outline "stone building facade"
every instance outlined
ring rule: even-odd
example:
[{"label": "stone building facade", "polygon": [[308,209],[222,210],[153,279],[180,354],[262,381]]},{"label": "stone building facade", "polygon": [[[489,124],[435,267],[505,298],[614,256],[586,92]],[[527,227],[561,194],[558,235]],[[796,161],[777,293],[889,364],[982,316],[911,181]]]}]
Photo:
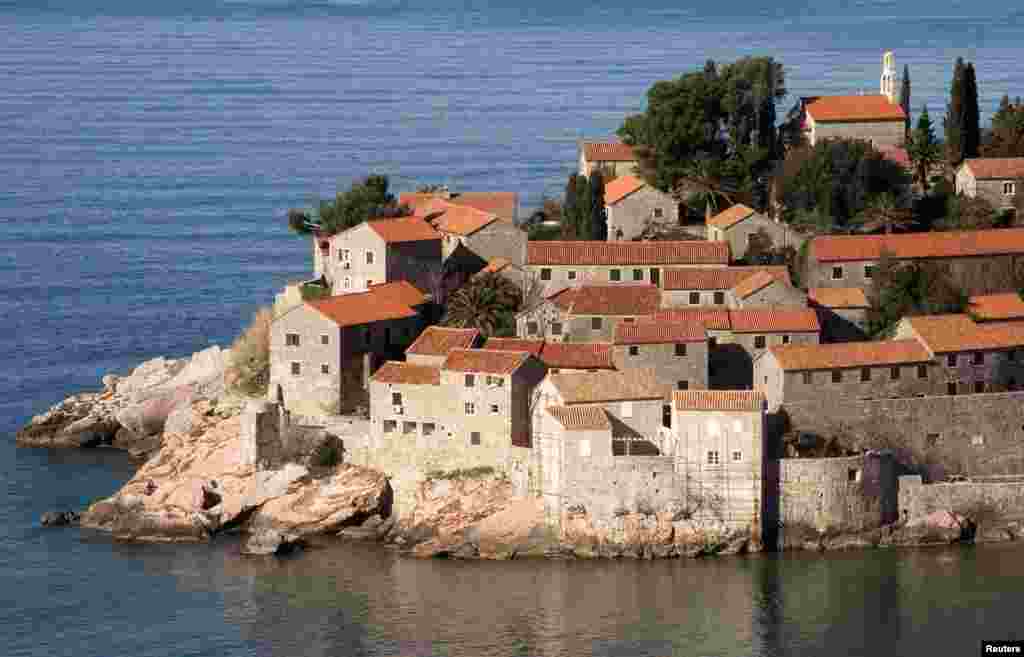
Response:
[{"label": "stone building facade", "polygon": [[584,343],[558,342],[525,338],[497,338],[488,338],[482,348],[509,351],[525,351],[537,358],[547,367],[549,372],[557,372],[563,370],[577,370],[592,371],[617,369],[613,360],[613,344],[606,342],[588,342]]},{"label": "stone building facade", "polygon": [[786,224],[774,221],[768,217],[743,204],[737,204],[707,219],[705,227],[706,240],[711,241],[728,242],[732,256],[736,260],[742,260],[746,255],[752,236],[762,232],[770,238],[773,248],[792,247],[798,251],[807,237],[793,230]]},{"label": "stone building facade", "polygon": [[759,273],[766,273],[791,286],[788,268],[784,266],[732,266],[722,267],[674,269],[666,272],[663,285],[662,304],[663,308],[702,307],[718,306],[729,308],[736,307],[735,301],[730,296],[734,288]]},{"label": "stone building facade", "polygon": [[964,161],[957,169],[955,179],[955,187],[956,193],[971,197],[979,197],[984,199],[997,209],[1013,209],[1018,194],[1024,194],[1024,189],[1018,189],[1024,182],[1024,157],[1016,158],[971,158]]},{"label": "stone building facade", "polygon": [[614,179],[605,185],[605,203],[609,241],[633,240],[638,238],[647,230],[662,229],[679,224],[679,205],[671,195],[657,190],[635,176],[626,175]]},{"label": "stone building facade", "polygon": [[583,342],[611,342],[618,324],[636,321],[638,317],[650,316],[658,310],[661,297],[660,289],[652,285],[640,283],[630,285],[586,284],[564,289],[550,296],[538,305],[522,312],[516,318],[518,336],[524,338],[542,338],[550,341]]},{"label": "stone building facade", "polygon": [[635,175],[637,162],[631,146],[616,142],[589,142],[585,141],[580,143],[580,152],[578,164],[578,174],[589,178],[595,169],[600,169],[607,180],[625,175]]},{"label": "stone building facade", "polygon": [[650,320],[642,320],[632,323],[620,323],[615,330],[613,353],[615,368],[621,371],[638,368],[652,371],[658,382],[671,390],[708,389],[708,351],[707,332],[700,322],[657,322]]}]

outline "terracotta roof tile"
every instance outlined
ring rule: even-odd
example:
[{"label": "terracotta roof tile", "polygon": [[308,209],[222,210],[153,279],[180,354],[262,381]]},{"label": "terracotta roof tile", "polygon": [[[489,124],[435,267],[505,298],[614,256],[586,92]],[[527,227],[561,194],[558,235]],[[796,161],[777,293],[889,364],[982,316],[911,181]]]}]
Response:
[{"label": "terracotta roof tile", "polygon": [[395,361],[387,361],[374,374],[371,379],[376,382],[383,383],[429,385],[440,385],[440,368],[418,365]]},{"label": "terracotta roof tile", "polygon": [[370,288],[367,292],[334,296],[322,299],[307,301],[306,305],[316,310],[339,326],[346,327],[405,318],[416,317],[417,313],[408,302],[415,299],[417,293],[421,304],[424,296],[411,285],[403,281],[399,284],[388,284]]},{"label": "terracotta roof tile", "polygon": [[586,372],[582,371],[565,371],[549,374],[549,378],[560,394],[566,404],[593,403],[664,398],[670,387],[658,382],[653,370],[639,368],[620,371]]},{"label": "terracotta roof tile", "polygon": [[420,241],[441,240],[441,235],[421,217],[413,216],[390,219],[384,219],[367,221],[366,224],[372,229],[387,243],[394,243]]},{"label": "terracotta roof tile", "polygon": [[859,288],[808,288],[808,304],[829,308],[866,308],[870,305],[863,290]]},{"label": "terracotta roof tile", "polygon": [[537,357],[548,367],[554,369],[614,369],[611,344],[602,342],[570,343],[548,342],[541,340],[514,338],[489,338],[483,348],[488,349],[515,351],[525,351]]},{"label": "terracotta roof tile", "polygon": [[681,322],[647,320],[630,323],[621,322],[616,326],[614,340],[616,345],[650,344],[661,344],[695,342],[704,342],[707,338],[706,330],[703,323],[696,321]]},{"label": "terracotta roof tile", "polygon": [[614,315],[631,316],[650,315],[658,310],[661,300],[661,292],[656,286],[649,284],[624,284],[594,285],[587,284],[572,288],[565,288],[548,298],[562,310],[571,315]]},{"label": "terracotta roof tile", "polygon": [[682,322],[699,322],[708,330],[728,330],[732,327],[728,310],[718,307],[704,307],[696,306],[691,308],[661,309],[653,315],[653,319],[657,321]]},{"label": "terracotta roof tile", "polygon": [[880,259],[883,251],[887,251],[896,259],[937,258],[1016,254],[1024,254],[1024,228],[1008,228],[973,231],[963,231],[912,233],[896,235],[828,236],[815,237],[810,244],[810,253],[817,262],[836,262]]},{"label": "terracotta roof tile", "polygon": [[530,358],[530,354],[525,352],[518,352],[475,349],[454,349],[449,352],[442,369],[465,372],[476,372],[494,374],[512,374]]},{"label": "terracotta roof tile", "polygon": [[451,349],[459,348],[464,349],[472,347],[474,342],[481,333],[476,329],[456,328],[435,326],[431,326],[426,328],[406,350],[407,354],[429,355],[440,356],[447,355]]},{"label": "terracotta roof tile", "polygon": [[587,162],[612,161],[635,161],[635,156],[632,147],[626,144],[611,142],[583,142],[583,152]]},{"label": "terracotta roof tile", "polygon": [[425,212],[433,226],[440,232],[466,236],[470,235],[498,220],[498,216],[466,205],[460,205],[454,202],[438,198],[429,203],[426,207]]},{"label": "terracotta roof tile", "polygon": [[576,406],[572,407],[558,406],[550,406],[545,410],[567,430],[610,430],[612,425],[605,410],[598,406]]},{"label": "terracotta roof tile", "polygon": [[641,188],[647,184],[642,180],[634,176],[626,175],[614,179],[605,185],[604,200],[606,205],[612,205]]},{"label": "terracotta roof tile", "polygon": [[744,220],[754,214],[755,210],[743,204],[736,204],[712,217],[706,221],[707,224],[718,228],[727,229]]},{"label": "terracotta roof tile", "polygon": [[512,221],[516,218],[518,203],[518,194],[514,192],[462,192],[451,196],[450,202],[459,205],[470,207],[498,217],[507,221]]},{"label": "terracotta roof tile", "polygon": [[424,304],[428,301],[427,295],[421,291],[412,284],[404,280],[387,283],[382,283],[369,286],[368,292],[372,292],[375,298],[387,298],[412,307]]},{"label": "terracotta roof tile", "polygon": [[731,289],[735,296],[740,299],[745,299],[778,281],[773,275],[767,272],[761,271],[739,282],[739,283]]},{"label": "terracotta roof tile", "polygon": [[767,307],[733,310],[729,311],[731,330],[736,333],[804,332],[820,332],[820,326],[816,313],[813,309],[805,308],[778,308]]},{"label": "terracotta roof tile", "polygon": [[855,342],[812,345],[779,345],[770,347],[769,351],[776,359],[784,371],[834,369],[930,362],[932,357],[917,339],[902,339],[876,342]]},{"label": "terracotta roof tile", "polygon": [[688,241],[628,242],[580,241],[528,241],[527,246],[527,264],[532,265],[671,265],[728,264],[730,257],[728,242]]},{"label": "terracotta roof tile", "polygon": [[399,205],[404,205],[409,206],[414,215],[425,215],[427,206],[434,200],[438,198],[445,198],[444,194],[432,192],[406,192],[399,195],[398,201]]},{"label": "terracotta roof tile", "polygon": [[682,391],[673,391],[673,403],[675,410],[684,411],[741,411],[755,412],[763,410],[765,406],[765,397],[761,392],[755,391],[721,390],[704,390]]},{"label": "terracotta roof tile", "polygon": [[664,272],[664,290],[730,290],[742,281],[759,272],[767,272],[785,283],[790,284],[790,279],[788,268],[784,266],[732,266],[728,267],[686,268],[669,269]]},{"label": "terracotta roof tile", "polygon": [[966,315],[936,315],[905,318],[903,321],[907,323],[921,339],[925,346],[934,353],[943,353],[1017,348],[1024,345],[1024,322],[995,322],[979,324]]},{"label": "terracotta roof tile", "polygon": [[892,103],[884,95],[840,95],[805,98],[804,110],[818,122],[851,122],[874,121],[904,121],[906,116],[903,110],[899,105]]},{"label": "terracotta roof tile", "polygon": [[971,158],[964,162],[976,179],[1013,179],[1024,178],[1024,157],[1016,157],[1012,158]]},{"label": "terracotta roof tile", "polygon": [[1016,292],[972,296],[969,300],[969,312],[974,318],[984,321],[1019,319],[1024,318],[1024,299]]}]

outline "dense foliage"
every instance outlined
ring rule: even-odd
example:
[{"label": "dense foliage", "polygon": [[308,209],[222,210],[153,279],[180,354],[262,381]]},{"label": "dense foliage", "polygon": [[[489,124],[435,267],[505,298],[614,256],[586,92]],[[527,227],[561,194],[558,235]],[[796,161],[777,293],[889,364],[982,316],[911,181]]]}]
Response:
[{"label": "dense foliage", "polygon": [[[564,201],[561,207],[561,229],[557,239],[574,240],[605,240],[607,236],[607,222],[604,201],[605,178],[601,170],[594,170],[589,179],[585,176],[574,174],[570,175],[566,185]],[[536,231],[540,239],[544,239],[543,234],[549,231]]]},{"label": "dense foliage", "polygon": [[952,166],[956,166],[965,159],[978,156],[980,143],[980,112],[978,102],[978,91],[973,63],[965,63],[961,57],[956,59],[950,91],[950,98],[944,123],[947,162]]},{"label": "dense foliage", "polygon": [[251,323],[234,342],[231,347],[228,363],[225,372],[225,383],[230,388],[247,394],[259,396],[266,394],[269,377],[269,347],[271,324],[273,318],[271,308],[264,307],[259,309],[254,315]]},{"label": "dense foliage", "polygon": [[924,106],[915,128],[910,134],[906,144],[906,149],[914,170],[913,179],[922,186],[923,191],[927,193],[929,183],[928,179],[931,169],[942,160],[942,148],[936,137],[927,107]]},{"label": "dense foliage", "polygon": [[992,128],[989,140],[982,150],[985,157],[1024,157],[1024,107],[1019,96],[1012,105],[1008,95],[1004,95],[1000,103],[999,109],[992,118]]},{"label": "dense foliage", "polygon": [[868,320],[868,332],[875,337],[889,337],[901,318],[908,316],[963,312],[967,304],[967,297],[951,277],[947,267],[942,264],[924,261],[912,263],[898,264],[884,253],[879,262],[872,282],[871,303]]},{"label": "dense foliage", "polygon": [[498,274],[492,273],[483,273],[472,278],[448,298],[447,312],[441,322],[446,326],[465,328],[477,328],[486,336],[510,336],[515,334],[515,314],[520,310],[522,293],[512,281]]},{"label": "dense foliage", "polygon": [[398,205],[395,196],[389,192],[389,180],[387,176],[379,175],[371,175],[361,181],[354,183],[348,191],[338,192],[333,201],[321,200],[315,209],[291,209],[288,214],[288,221],[291,229],[300,233],[307,233],[315,227],[325,234],[333,234],[354,226],[368,219],[396,217],[409,214],[409,209]]}]

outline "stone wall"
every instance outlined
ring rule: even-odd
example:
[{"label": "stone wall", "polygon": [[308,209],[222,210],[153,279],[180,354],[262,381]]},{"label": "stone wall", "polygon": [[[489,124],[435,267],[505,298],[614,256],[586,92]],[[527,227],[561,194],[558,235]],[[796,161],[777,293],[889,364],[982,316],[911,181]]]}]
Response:
[{"label": "stone wall", "polygon": [[905,128],[904,120],[884,121],[842,122],[819,122],[808,116],[808,121],[811,125],[811,144],[830,138],[870,140],[876,146],[891,146],[900,147],[904,146]]},{"label": "stone wall", "polygon": [[780,281],[776,281],[741,300],[733,294],[729,292],[730,306],[739,308],[760,307],[794,307],[805,308],[807,304],[807,295],[798,289]]},{"label": "stone wall", "polygon": [[722,240],[729,243],[733,259],[738,260],[744,257],[748,247],[750,236],[762,231],[768,234],[771,239],[773,248],[783,248],[789,245],[798,251],[808,236],[796,232],[783,223],[774,221],[762,215],[756,214],[725,230],[717,229],[715,234],[721,236]]},{"label": "stone wall", "polygon": [[994,515],[1001,521],[1024,520],[1024,477],[1001,481],[995,480],[924,484],[920,475],[904,475],[899,478],[899,515],[901,519],[912,521],[938,511],[948,511],[969,517],[977,512],[980,507],[987,507],[987,512]]},{"label": "stone wall", "polygon": [[463,239],[463,243],[474,253],[486,261],[490,261],[496,258],[504,258],[516,265],[521,265],[525,259],[525,253],[526,233],[515,226],[512,222],[499,219],[473,234]]},{"label": "stone wall", "polygon": [[[613,349],[613,361],[616,369],[623,370],[634,368],[645,368],[654,370],[658,382],[674,389],[685,389],[678,384],[685,381],[687,389],[708,389],[708,348],[706,342],[684,342],[686,352],[684,356],[677,355],[675,343],[659,344],[615,345]],[[637,351],[636,355],[630,354],[630,346],[635,346]]]},{"label": "stone wall", "polygon": [[[965,294],[980,294],[1003,291],[1015,288],[1014,275],[1024,264],[1024,257],[1009,255],[995,255],[978,257],[938,258],[927,260],[948,266],[951,278],[962,287]],[[818,262],[813,258],[813,247],[807,260],[804,284],[808,287],[859,287],[867,291],[872,288],[872,279],[866,275],[865,267],[877,267],[877,260],[867,260],[840,262]],[[833,268],[841,268],[841,278],[834,278]],[[900,263],[909,263],[913,260],[896,260]]]},{"label": "stone wall", "polygon": [[[629,240],[639,237],[647,226],[678,226],[678,206],[673,197],[647,185],[629,195],[607,208],[608,222],[608,241]],[[662,216],[655,216],[655,210],[659,210]]]}]

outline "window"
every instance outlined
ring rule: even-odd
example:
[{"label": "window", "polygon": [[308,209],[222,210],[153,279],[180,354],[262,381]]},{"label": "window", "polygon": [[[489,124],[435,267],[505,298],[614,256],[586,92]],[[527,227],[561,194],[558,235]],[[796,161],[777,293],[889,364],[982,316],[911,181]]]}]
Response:
[{"label": "window", "polygon": [[713,296],[713,300],[715,305],[723,305],[725,302],[725,293],[720,291],[714,292]]},{"label": "window", "polygon": [[692,305],[700,305],[700,292],[691,292],[689,295],[689,303]]},{"label": "window", "polygon": [[345,289],[350,289],[351,287],[352,281],[350,277],[345,277],[343,283],[344,290]]},{"label": "window", "polygon": [[742,461],[742,452],[740,451],[733,451],[732,454],[732,461],[734,462],[738,462]]},{"label": "window", "polygon": [[622,417],[627,418],[631,418],[633,415],[633,407],[632,402],[628,401],[621,402],[621,413]]},{"label": "window", "polygon": [[636,320],[635,319],[634,317],[623,317],[621,321],[625,322],[626,323],[632,323]]},{"label": "window", "polygon": [[537,335],[539,328],[538,322],[534,321],[526,323],[527,331],[528,335]]},{"label": "window", "polygon": [[848,468],[847,478],[848,482],[852,483],[856,483],[861,481],[861,470],[857,468]]},{"label": "window", "polygon": [[865,367],[861,368],[860,375],[860,382],[871,382],[871,371],[869,367]]},{"label": "window", "polygon": [[709,348],[713,348],[717,346],[717,338],[715,337],[709,337],[708,340],[708,346]]},{"label": "window", "polygon": [[661,208],[654,208],[653,211],[653,217],[656,218],[662,218],[663,216],[663,209]]},{"label": "window", "polygon": [[329,364],[324,363],[322,364],[321,365],[321,374],[326,375],[330,374],[330,369]]},{"label": "window", "polygon": [[864,278],[868,279],[872,279],[874,275],[875,267],[874,265],[864,265]]},{"label": "window", "polygon": [[422,423],[422,434],[425,436],[432,435],[435,431],[435,423]]},{"label": "window", "polygon": [[299,334],[290,333],[286,335],[286,346],[292,346],[296,347],[300,346],[300,339]]},{"label": "window", "polygon": [[297,376],[301,374],[301,364],[298,362],[291,362],[291,373],[293,376]]},{"label": "window", "polygon": [[688,390],[688,381],[686,380],[680,380],[678,381],[677,382],[677,389],[683,391]]},{"label": "window", "polygon": [[465,387],[470,388],[475,386],[475,374],[465,374],[464,379],[464,383]]},{"label": "window", "polygon": [[635,345],[631,345],[630,347],[629,345],[629,355],[632,356],[637,356],[639,353],[639,347]]},{"label": "window", "polygon": [[781,336],[781,343],[785,345],[790,343],[790,336],[787,334],[785,334]]},{"label": "window", "polygon": [[576,280],[577,274],[578,273],[574,270],[569,270],[567,273],[567,279],[570,280]]},{"label": "window", "polygon": [[831,377],[832,383],[842,383],[842,370],[833,370],[831,373]]},{"label": "window", "polygon": [[373,280],[368,278],[367,280],[366,278],[366,284],[367,288],[371,287],[373,284]]},{"label": "window", "polygon": [[1015,182],[1003,182],[1003,191],[1004,195],[1015,195]]},{"label": "window", "polygon": [[766,336],[762,335],[757,335],[754,339],[754,347],[757,349],[762,349],[766,348]]},{"label": "window", "polygon": [[974,393],[985,393],[985,385],[983,381],[975,381],[974,384]]},{"label": "window", "polygon": [[402,433],[405,435],[416,433],[417,423],[413,422],[405,421],[403,424],[403,429]]},{"label": "window", "polygon": [[972,363],[975,365],[983,365],[985,358],[985,354],[981,352],[976,352],[972,354]]},{"label": "window", "polygon": [[498,404],[490,404],[490,411],[492,415],[496,415],[500,413],[500,409]]},{"label": "window", "polygon": [[475,404],[472,402],[465,402],[464,406],[465,414],[468,415],[475,415]]},{"label": "window", "polygon": [[322,345],[328,345],[329,343],[329,335],[325,334],[321,334],[320,339],[321,346]]},{"label": "window", "polygon": [[956,354],[947,354],[947,366],[951,367],[955,367],[957,364],[957,358]]},{"label": "window", "polygon": [[470,444],[476,446],[481,445],[481,436],[480,432],[471,432],[470,437]]},{"label": "window", "polygon": [[591,326],[592,330],[602,330],[602,318],[598,317],[593,317],[591,321]]},{"label": "window", "polygon": [[621,271],[618,269],[613,269],[609,271],[609,279],[616,282],[621,280]]},{"label": "window", "polygon": [[[543,281],[550,281],[552,277],[552,270],[549,268],[542,268],[540,271],[540,279]],[[569,272],[574,276],[575,272]]]},{"label": "window", "polygon": [[675,357],[683,357],[687,356],[687,345],[684,343],[675,343]]},{"label": "window", "polygon": [[833,280],[842,280],[844,276],[843,266],[836,266],[832,268],[832,274],[831,276]]},{"label": "window", "polygon": [[383,420],[383,431],[386,433],[390,433],[394,432],[397,428],[397,421],[393,420]]},{"label": "window", "polygon": [[561,335],[562,333],[563,327],[562,323],[556,322],[551,323],[551,335]]},{"label": "window", "polygon": [[633,280],[636,281],[642,281],[643,279],[643,270],[641,269],[634,269],[633,272]]},{"label": "window", "polygon": [[504,378],[500,376],[492,376],[488,375],[486,380],[487,384],[494,387],[503,387],[504,382]]},{"label": "window", "polygon": [[927,365],[921,364],[923,365],[918,365],[917,370],[917,375],[919,379],[928,379],[928,369]]},{"label": "window", "polygon": [[662,426],[670,429],[672,425],[671,421],[672,415],[672,404],[664,404],[662,408]]},{"label": "window", "polygon": [[891,380],[900,380],[900,366],[893,366],[890,371],[890,376]]},{"label": "window", "polygon": [[350,261],[351,250],[346,248],[340,252],[340,259],[345,262]]},{"label": "window", "polygon": [[957,395],[957,382],[948,382],[947,385],[947,395]]},{"label": "window", "polygon": [[719,452],[712,450],[707,452],[707,464],[712,465],[719,465],[720,461]]},{"label": "window", "polygon": [[374,262],[374,253],[371,251],[366,251],[365,256],[365,260],[366,264],[373,264]]},{"label": "window", "polygon": [[391,402],[393,406],[401,406],[403,402],[402,393],[400,392],[392,392],[391,398]]},{"label": "window", "polygon": [[940,436],[938,433],[931,433],[927,434],[925,442],[926,447],[934,447],[936,446]]},{"label": "window", "polygon": [[804,372],[802,375],[802,382],[807,385],[812,384],[813,378],[811,372]]},{"label": "window", "polygon": [[589,439],[581,439],[579,443],[579,453],[580,457],[590,457],[591,454],[590,441]]}]

